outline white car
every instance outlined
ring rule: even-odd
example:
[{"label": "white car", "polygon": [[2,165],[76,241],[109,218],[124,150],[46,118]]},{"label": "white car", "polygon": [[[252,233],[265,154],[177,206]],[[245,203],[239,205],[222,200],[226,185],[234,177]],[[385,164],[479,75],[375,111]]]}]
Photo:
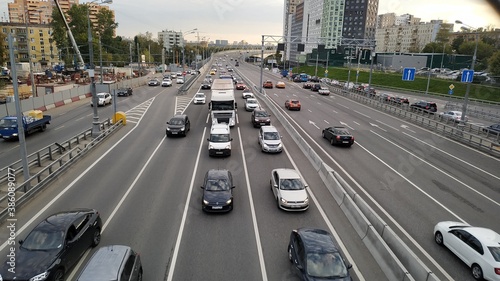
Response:
[{"label": "white car", "polygon": [[500,234],[490,229],[479,227],[474,227],[461,222],[445,221],[436,224],[434,228],[434,236],[435,242],[439,245],[444,245],[459,258],[470,267],[473,277],[477,280],[500,280]]},{"label": "white car", "polygon": [[280,134],[274,126],[266,125],[268,126],[261,126],[260,130],[259,131],[258,142],[261,147],[261,150],[264,152],[274,153],[278,153],[282,152],[283,147]]},{"label": "white car", "polygon": [[309,198],[306,189],[308,186],[303,181],[297,171],[293,169],[280,168],[272,171],[270,183],[273,194],[277,201],[278,208],[290,211],[304,211],[308,209],[309,205]]},{"label": "white car", "polygon": [[322,95],[329,95],[330,93],[329,89],[325,87],[321,87],[318,91],[319,94]]},{"label": "white car", "polygon": [[206,102],[206,95],[203,93],[196,93],[194,97],[193,102],[195,104],[205,104]]},{"label": "white car", "polygon": [[[97,93],[97,105],[100,106],[104,106],[107,104],[111,104],[112,100],[112,97],[110,93]],[[93,98],[91,98],[90,105],[93,106]]]},{"label": "white car", "polygon": [[184,84],[184,78],[178,76],[176,79],[176,84]]},{"label": "white car", "polygon": [[167,87],[172,86],[172,80],[168,78],[164,78],[161,83],[162,88],[163,87]]},{"label": "white car", "polygon": [[[462,113],[461,111],[446,111],[448,112],[443,112],[439,114],[440,118],[445,121],[452,120],[456,122],[457,122],[461,121]],[[465,116],[464,119],[465,122],[467,122],[469,117]]]},{"label": "white car", "polygon": [[255,98],[254,94],[252,92],[248,91],[245,91],[245,89],[242,93],[243,100],[244,99],[251,98]]},{"label": "white car", "polygon": [[254,109],[259,107],[259,105],[257,99],[253,98],[247,98],[245,102],[245,107],[246,111],[253,111]]}]

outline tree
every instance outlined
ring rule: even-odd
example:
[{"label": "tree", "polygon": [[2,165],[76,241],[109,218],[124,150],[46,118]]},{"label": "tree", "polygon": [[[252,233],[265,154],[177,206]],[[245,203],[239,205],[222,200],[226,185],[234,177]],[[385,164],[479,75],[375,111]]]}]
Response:
[{"label": "tree", "polygon": [[[0,48],[0,66],[3,66],[8,60],[7,49],[3,48]],[[0,42],[5,42],[6,35],[4,33],[0,33]]]},{"label": "tree", "polygon": [[444,49],[444,53],[449,54],[450,54],[453,52],[452,48],[453,47],[448,44],[435,42],[430,42],[422,49],[422,53],[443,53],[443,49]]},{"label": "tree", "polygon": [[435,42],[442,44],[445,44],[450,41],[449,40],[451,32],[450,31],[449,24],[443,24],[437,34],[435,40]]},{"label": "tree", "polygon": [[[481,41],[479,41],[477,45],[477,59],[475,69],[478,70],[482,70],[487,69],[488,65],[488,60],[493,54],[495,50],[494,47]],[[475,46],[476,42],[473,41],[469,42],[462,43],[458,51],[461,54],[472,55],[474,54]]]},{"label": "tree", "polygon": [[496,51],[490,58],[488,62],[489,62],[489,70],[491,74],[491,76],[500,76],[500,51]]},{"label": "tree", "polygon": [[465,41],[464,37],[462,36],[457,36],[453,41],[451,45],[453,50],[457,52],[458,52],[458,51],[460,47],[460,45],[462,45]]}]

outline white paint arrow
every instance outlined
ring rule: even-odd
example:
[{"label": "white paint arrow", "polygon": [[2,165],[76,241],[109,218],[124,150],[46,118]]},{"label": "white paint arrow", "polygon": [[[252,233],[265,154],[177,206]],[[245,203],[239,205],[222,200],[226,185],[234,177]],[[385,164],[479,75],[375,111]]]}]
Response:
[{"label": "white paint arrow", "polygon": [[341,121],[340,120],[340,124],[346,127],[347,127],[352,130],[356,130],[348,125],[348,124]]},{"label": "white paint arrow", "polygon": [[408,125],[404,125],[404,124],[399,127],[401,127],[413,133],[417,133],[416,132],[408,128],[410,127]]},{"label": "white paint arrow", "polygon": [[274,96],[278,97],[278,94],[274,93]]},{"label": "white paint arrow", "polygon": [[317,129],[321,129],[316,125],[316,123],[310,120],[309,119],[309,124],[311,124],[317,128]]},{"label": "white paint arrow", "polygon": [[327,120],[324,120],[325,123],[330,124]]}]

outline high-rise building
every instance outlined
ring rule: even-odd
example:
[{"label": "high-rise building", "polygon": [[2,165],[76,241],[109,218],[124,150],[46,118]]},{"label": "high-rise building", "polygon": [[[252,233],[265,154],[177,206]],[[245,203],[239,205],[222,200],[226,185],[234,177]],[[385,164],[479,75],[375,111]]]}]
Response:
[{"label": "high-rise building", "polygon": [[160,32],[158,32],[158,36],[159,42],[163,42],[163,46],[167,51],[171,50],[175,46],[179,47],[183,47],[184,45],[184,41],[182,32],[173,31],[169,30],[164,30]]},{"label": "high-rise building", "polygon": [[[14,3],[8,3],[9,21],[13,23],[46,24],[51,22],[52,17],[52,11],[55,7],[55,4],[53,0],[14,0]],[[72,5],[79,4],[79,0],[58,0],[62,10],[66,12],[70,9]]]},{"label": "high-rise building", "polygon": [[343,27],[343,32],[342,36],[345,38],[366,39],[374,39],[377,25],[378,4],[380,0],[345,0],[345,7]]}]

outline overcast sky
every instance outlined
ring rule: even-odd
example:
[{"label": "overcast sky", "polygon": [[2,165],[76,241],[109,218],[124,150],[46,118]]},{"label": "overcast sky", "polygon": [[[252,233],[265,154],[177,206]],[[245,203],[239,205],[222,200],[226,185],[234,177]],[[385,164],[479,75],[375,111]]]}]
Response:
[{"label": "overcast sky", "polygon": [[[118,24],[117,35],[128,37],[132,37],[136,34],[150,32],[156,39],[158,31],[165,30],[172,30],[185,32],[197,28],[198,33],[185,35],[186,40],[193,41],[204,38],[213,41],[221,39],[231,42],[244,40],[251,43],[260,43],[261,35],[282,35],[283,25],[283,10],[284,0],[131,0],[114,0],[110,6],[114,10]],[[379,0],[379,14],[393,12],[398,15],[408,13],[427,21],[434,19],[440,19],[451,23],[458,19],[469,25],[476,27],[492,26],[500,28],[500,16],[488,4],[486,0]],[[3,19],[5,14],[8,18],[7,4],[14,0],[0,0],[0,15]],[[90,2],[85,0],[80,0],[80,3]]]}]

